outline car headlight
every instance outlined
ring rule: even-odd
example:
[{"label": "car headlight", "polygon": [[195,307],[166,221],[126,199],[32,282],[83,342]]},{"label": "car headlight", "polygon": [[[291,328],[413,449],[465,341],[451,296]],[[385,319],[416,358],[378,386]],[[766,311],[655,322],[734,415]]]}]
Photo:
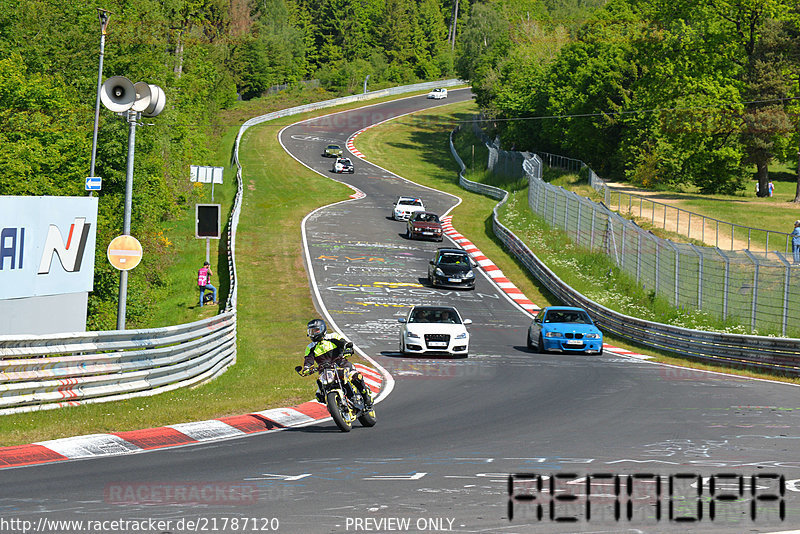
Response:
[{"label": "car headlight", "polygon": [[444,277],[445,275],[445,274],[440,268],[436,268],[435,270],[435,274],[438,276]]},{"label": "car headlight", "polygon": [[472,271],[468,271],[464,277],[465,278],[474,278],[475,276],[474,272]]},{"label": "car headlight", "polygon": [[563,337],[561,336],[563,335],[559,332],[551,331],[544,333],[544,337],[553,338]]},{"label": "car headlight", "polygon": [[455,339],[466,339],[467,337],[467,333],[465,332],[463,332],[455,336]]},{"label": "car headlight", "polygon": [[595,333],[589,333],[584,335],[584,338],[589,339],[599,339],[601,338],[601,334]]},{"label": "car headlight", "polygon": [[412,338],[419,339],[419,335],[415,334],[414,332],[408,331],[407,333],[407,337],[410,338]]}]

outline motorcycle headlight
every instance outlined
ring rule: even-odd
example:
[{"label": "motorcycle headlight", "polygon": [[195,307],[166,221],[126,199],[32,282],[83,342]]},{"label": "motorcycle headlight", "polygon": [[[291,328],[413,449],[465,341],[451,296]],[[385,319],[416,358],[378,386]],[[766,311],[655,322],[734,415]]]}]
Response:
[{"label": "motorcycle headlight", "polygon": [[420,336],[411,331],[408,331],[407,333],[407,337],[410,338],[419,339]]},{"label": "motorcycle headlight", "polygon": [[596,333],[589,333],[584,335],[584,338],[589,339],[600,339],[601,337],[601,335]]},{"label": "motorcycle headlight", "polygon": [[544,334],[544,337],[553,338],[557,338],[562,337],[562,334],[559,332],[549,331]]},{"label": "motorcycle headlight", "polygon": [[436,268],[435,270],[435,274],[438,276],[444,277],[445,275],[443,271],[439,268]]},{"label": "motorcycle headlight", "polygon": [[467,337],[467,333],[465,332],[463,332],[455,336],[455,339],[466,339]]}]

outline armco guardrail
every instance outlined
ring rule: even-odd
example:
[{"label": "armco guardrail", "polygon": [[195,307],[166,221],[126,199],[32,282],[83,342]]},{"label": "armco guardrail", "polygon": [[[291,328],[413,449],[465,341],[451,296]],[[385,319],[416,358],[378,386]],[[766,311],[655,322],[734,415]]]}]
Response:
[{"label": "armco guardrail", "polygon": [[[555,296],[565,304],[585,308],[605,331],[646,346],[714,363],[760,369],[800,377],[800,341],[796,339],[728,334],[694,330],[644,320],[618,313],[589,299],[569,286],[557,276],[511,231],[499,222],[498,212],[507,199],[507,193],[501,189],[466,180],[463,175],[466,169],[453,144],[452,136],[459,128],[455,128],[450,138],[451,151],[460,167],[459,182],[467,190],[483,193],[502,200],[493,210],[493,229],[496,235],[516,258]],[[541,160],[535,155],[527,160],[529,180],[541,180]]]},{"label": "armco guardrail", "polygon": [[0,415],[49,409],[151,395],[212,380],[236,362],[236,310],[238,291],[235,256],[236,246],[236,231],[241,211],[243,188],[238,150],[242,135],[251,126],[273,119],[343,104],[438,87],[450,87],[464,84],[458,80],[446,80],[389,89],[300,106],[250,119],[241,127],[235,143],[234,162],[237,166],[237,192],[228,222],[228,244],[229,292],[223,313],[208,319],[187,324],[153,329],[70,333],[36,336],[0,336]]},{"label": "armco guardrail", "polygon": [[0,414],[29,411],[74,405],[97,399],[116,400],[158,393],[203,382],[219,374],[235,360],[236,322],[234,313],[229,312],[198,322],[156,329],[42,335],[35,338],[19,336],[3,336],[0,346]]}]

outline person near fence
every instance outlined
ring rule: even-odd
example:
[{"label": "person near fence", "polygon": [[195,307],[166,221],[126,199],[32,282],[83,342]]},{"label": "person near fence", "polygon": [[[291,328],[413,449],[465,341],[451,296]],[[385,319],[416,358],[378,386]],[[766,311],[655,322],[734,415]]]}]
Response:
[{"label": "person near fence", "polygon": [[800,264],[800,220],[796,220],[794,224],[794,228],[790,235],[792,238],[792,242],[793,262],[795,265]]},{"label": "person near fence", "polygon": [[217,305],[217,289],[211,283],[211,277],[213,273],[210,268],[210,264],[207,260],[198,271],[198,286],[200,293],[199,305],[203,307],[206,291],[212,291],[212,303]]}]

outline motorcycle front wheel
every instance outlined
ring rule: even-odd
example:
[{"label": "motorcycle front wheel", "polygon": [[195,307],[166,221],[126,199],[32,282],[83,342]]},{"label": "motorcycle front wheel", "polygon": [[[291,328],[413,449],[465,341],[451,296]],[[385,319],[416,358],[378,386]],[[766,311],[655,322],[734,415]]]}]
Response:
[{"label": "motorcycle front wheel", "polygon": [[334,421],[342,432],[349,432],[352,427],[351,423],[344,417],[343,411],[347,408],[343,406],[338,392],[332,391],[327,394],[326,399],[327,408]]}]

